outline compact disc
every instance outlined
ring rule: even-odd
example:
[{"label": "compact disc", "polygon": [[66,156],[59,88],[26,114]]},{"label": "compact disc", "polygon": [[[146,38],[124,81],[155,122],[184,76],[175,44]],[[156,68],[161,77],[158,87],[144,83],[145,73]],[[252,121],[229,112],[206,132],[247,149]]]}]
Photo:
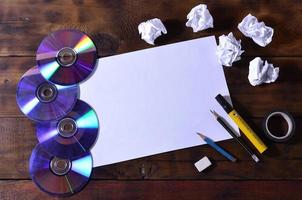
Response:
[{"label": "compact disc", "polygon": [[38,144],[33,150],[30,158],[29,167],[30,175],[33,180],[38,187],[43,191],[48,193],[52,195],[61,196],[68,196],[78,192],[88,183],[92,171],[93,161],[90,152],[86,152],[80,156],[67,159],[60,158],[53,155],[46,151]]},{"label": "compact disc", "polygon": [[36,134],[41,146],[49,152],[56,156],[59,156],[63,158],[67,158],[79,155],[85,152],[89,151],[96,141],[98,136],[99,126],[98,118],[96,113],[88,104],[78,99],[72,111],[62,118],[56,121],[52,121],[40,123],[37,124],[36,129]]},{"label": "compact disc", "polygon": [[45,80],[40,73],[40,72],[36,66],[27,71],[21,78],[18,85],[16,99],[17,97],[17,103],[23,113],[31,119],[37,121],[43,121],[54,120],[60,118],[64,116],[71,111],[77,100],[79,89],[77,85],[63,86],[50,83]]},{"label": "compact disc", "polygon": [[85,33],[75,30],[58,30],[45,37],[41,43],[37,51],[37,57],[36,55],[37,64],[42,75],[47,80],[56,84],[65,85],[69,85],[78,83],[86,79],[90,75],[91,75],[95,67],[97,58],[97,51],[95,46],[93,42]]}]

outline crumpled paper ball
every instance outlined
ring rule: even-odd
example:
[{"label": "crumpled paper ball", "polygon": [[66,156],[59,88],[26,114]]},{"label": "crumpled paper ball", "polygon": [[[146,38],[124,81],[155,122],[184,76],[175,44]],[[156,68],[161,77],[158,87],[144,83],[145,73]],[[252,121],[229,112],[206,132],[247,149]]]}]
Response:
[{"label": "crumpled paper ball", "polygon": [[274,68],[273,64],[269,64],[266,60],[265,62],[259,57],[257,57],[251,61],[249,65],[249,72],[248,79],[250,83],[252,86],[256,86],[261,84],[264,83],[268,83],[275,82],[279,75],[279,69],[278,67]]},{"label": "crumpled paper ball", "polygon": [[152,45],[154,45],[154,43],[155,39],[159,37],[163,32],[163,34],[167,34],[167,31],[164,25],[160,19],[156,18],[148,20],[145,22],[143,22],[138,25],[138,31],[140,35],[141,33],[141,39],[145,40],[148,43]]},{"label": "crumpled paper ball", "polygon": [[232,66],[233,62],[237,61],[241,59],[240,55],[245,51],[241,50],[241,40],[236,40],[236,38],[234,37],[232,32],[230,32],[227,36],[225,35],[220,36],[219,39],[219,44],[217,47],[216,54],[218,57],[219,62],[223,65],[228,67]]},{"label": "crumpled paper ball", "polygon": [[192,9],[187,16],[188,22],[187,20],[186,25],[187,27],[191,27],[193,28],[193,32],[196,32],[210,28],[213,28],[213,19],[208,9],[207,10],[207,5],[203,4],[199,4],[201,5],[196,6],[193,8]]},{"label": "crumpled paper ball", "polygon": [[250,14],[248,14],[238,25],[238,29],[246,36],[252,38],[254,42],[263,47],[264,47],[269,44],[272,40],[273,34],[274,34],[274,30],[270,27],[266,26],[264,22],[258,22],[258,19]]}]

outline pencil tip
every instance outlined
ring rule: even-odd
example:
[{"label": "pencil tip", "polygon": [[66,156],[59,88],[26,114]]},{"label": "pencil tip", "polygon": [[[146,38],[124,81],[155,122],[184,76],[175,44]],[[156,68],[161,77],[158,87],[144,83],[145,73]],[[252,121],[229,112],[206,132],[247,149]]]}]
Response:
[{"label": "pencil tip", "polygon": [[217,118],[219,116],[214,110],[210,110],[213,115]]},{"label": "pencil tip", "polygon": [[206,137],[202,134],[198,132],[195,133],[198,135],[203,139]]}]

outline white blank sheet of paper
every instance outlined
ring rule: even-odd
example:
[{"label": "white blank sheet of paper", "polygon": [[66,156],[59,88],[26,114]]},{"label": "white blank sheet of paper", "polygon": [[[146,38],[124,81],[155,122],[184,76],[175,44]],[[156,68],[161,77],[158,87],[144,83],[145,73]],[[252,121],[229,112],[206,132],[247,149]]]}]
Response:
[{"label": "white blank sheet of paper", "polygon": [[99,59],[96,70],[89,80],[80,85],[81,93],[81,98],[94,108],[98,115],[100,127],[98,140],[91,150],[94,162],[94,167],[110,164],[156,154],[195,146],[205,144],[195,132],[200,132],[216,141],[232,138],[212,116],[209,109],[213,109],[224,117],[235,128],[235,124],[230,121],[226,113],[216,101],[215,97],[218,93],[229,96],[229,92],[227,86],[222,66],[218,62],[215,54],[216,48],[216,41],[214,36],[203,38],[137,51]]}]

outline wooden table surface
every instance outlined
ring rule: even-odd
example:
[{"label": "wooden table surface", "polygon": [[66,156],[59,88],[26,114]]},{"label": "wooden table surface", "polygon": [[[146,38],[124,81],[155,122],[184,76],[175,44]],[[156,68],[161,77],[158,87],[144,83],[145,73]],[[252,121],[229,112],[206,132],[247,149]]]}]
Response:
[{"label": "wooden table surface", "polygon": [[[22,74],[35,64],[35,56],[38,45],[45,36],[52,31],[62,28],[77,28],[90,34],[98,47],[100,57],[113,55],[151,47],[139,38],[137,25],[144,20],[156,17],[162,19],[169,33],[157,40],[158,46],[210,35],[218,36],[232,31],[237,38],[242,40],[242,45],[245,52],[240,61],[235,63],[232,68],[224,68],[229,89],[235,106],[260,134],[264,115],[274,109],[286,109],[294,115],[297,125],[296,135],[288,143],[276,144],[265,140],[270,148],[261,158],[262,162],[256,165],[234,140],[219,142],[224,147],[233,153],[240,161],[236,163],[230,162],[207,146],[192,148],[134,160],[94,169],[91,181],[83,191],[75,195],[70,199],[217,199],[302,199],[302,137],[300,133],[302,129],[302,23],[302,0],[285,1],[279,0],[272,1],[240,0],[219,1],[179,0],[98,0],[43,0],[1,0],[0,6],[0,162],[0,199],[20,199],[24,200],[52,198],[38,189],[30,179],[28,171],[28,160],[32,150],[37,143],[35,136],[34,123],[21,114],[16,104],[16,86]],[[260,20],[274,28],[275,32],[272,43],[264,48],[257,45],[238,31],[237,25],[250,12]],[[276,83],[255,87],[250,86],[247,79],[249,61],[258,56],[262,57],[280,68],[280,76]],[[186,16],[192,7],[202,2],[206,3],[214,19],[214,28],[196,33],[185,26]],[[204,154],[215,160],[215,166],[203,173],[198,173],[192,164],[200,159]]]}]

